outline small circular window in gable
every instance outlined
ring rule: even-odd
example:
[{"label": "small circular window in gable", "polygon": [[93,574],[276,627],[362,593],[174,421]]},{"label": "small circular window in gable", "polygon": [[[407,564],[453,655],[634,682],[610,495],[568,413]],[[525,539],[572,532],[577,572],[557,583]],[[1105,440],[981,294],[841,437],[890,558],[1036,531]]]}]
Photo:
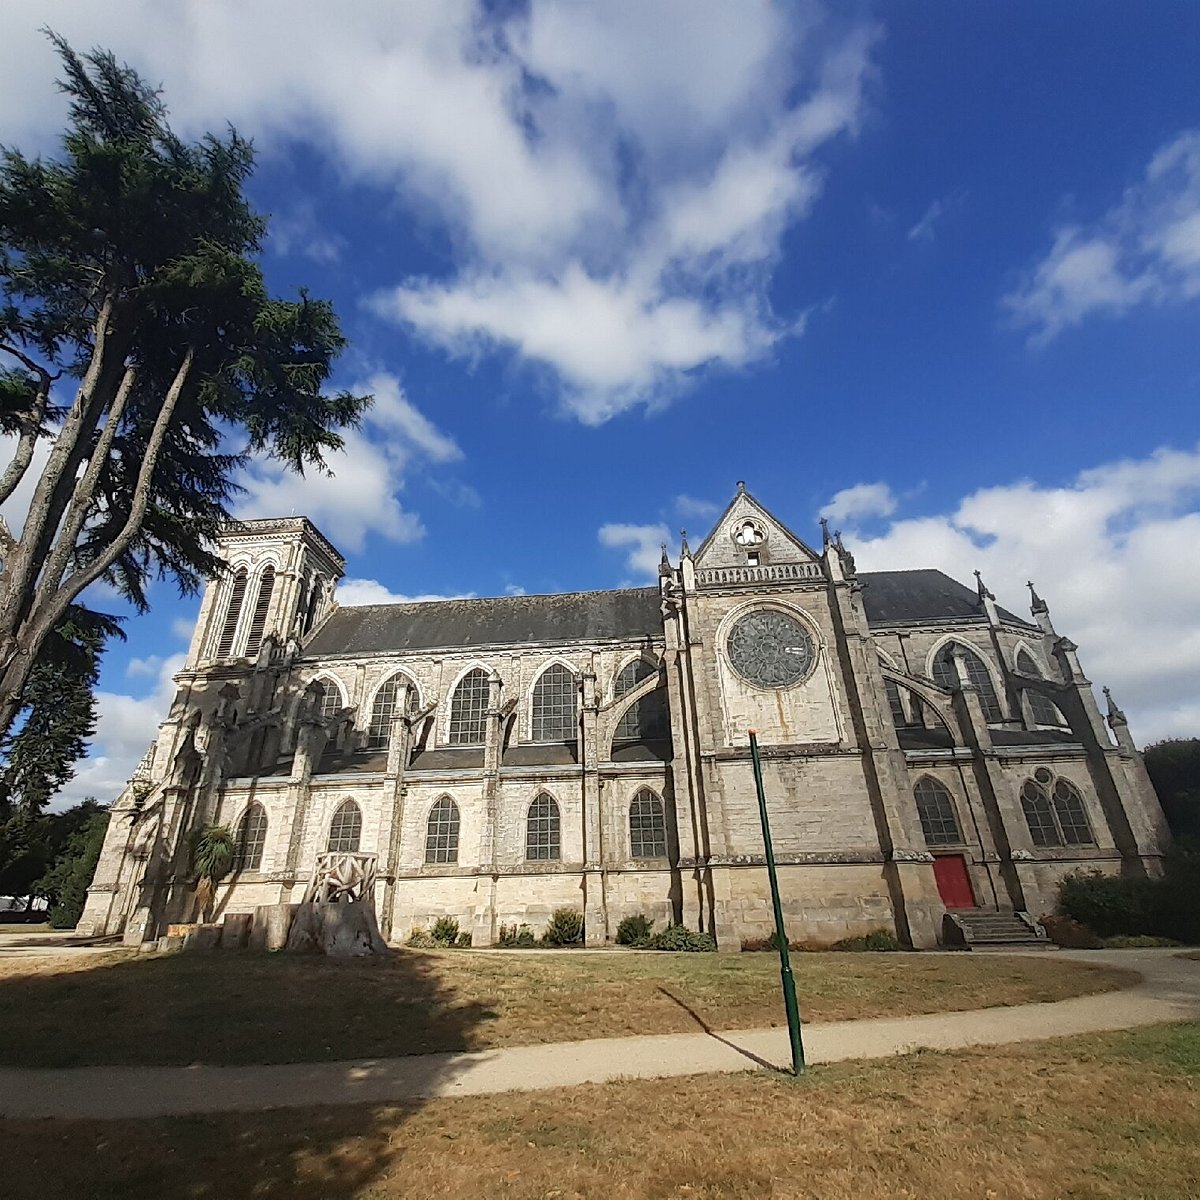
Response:
[{"label": "small circular window in gable", "polygon": [[810,634],[799,620],[778,610],[759,610],[738,618],[727,638],[727,650],[731,664],[739,676],[756,687],[767,689],[783,688],[800,681],[810,673],[816,658],[816,649]]}]

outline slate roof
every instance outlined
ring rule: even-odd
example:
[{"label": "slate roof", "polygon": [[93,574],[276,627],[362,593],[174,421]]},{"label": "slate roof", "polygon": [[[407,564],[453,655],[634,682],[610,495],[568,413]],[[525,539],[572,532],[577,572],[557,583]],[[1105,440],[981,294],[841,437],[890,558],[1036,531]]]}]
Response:
[{"label": "slate roof", "polygon": [[[591,643],[611,639],[635,640],[663,637],[659,589],[647,588],[343,607],[336,610],[303,650],[307,658],[531,643]],[[971,625],[985,620],[975,591],[934,568],[862,573],[863,597],[869,622],[873,627],[912,625],[938,620]],[[998,609],[1003,620],[1029,629],[1035,626],[1003,608]]]},{"label": "slate roof", "polygon": [[[986,619],[975,590],[962,584],[936,569],[914,569],[908,570],[860,573],[859,578],[863,585],[862,596],[869,624],[873,626],[888,626],[923,623],[929,621],[949,621],[965,623],[982,623]],[[1030,628],[1037,628],[1006,609],[998,607],[1000,618],[1007,622]]]},{"label": "slate roof", "polygon": [[658,588],[632,589],[346,607],[336,610],[304,648],[305,657],[318,657],[547,642],[593,642],[611,639],[662,638],[663,630]]}]

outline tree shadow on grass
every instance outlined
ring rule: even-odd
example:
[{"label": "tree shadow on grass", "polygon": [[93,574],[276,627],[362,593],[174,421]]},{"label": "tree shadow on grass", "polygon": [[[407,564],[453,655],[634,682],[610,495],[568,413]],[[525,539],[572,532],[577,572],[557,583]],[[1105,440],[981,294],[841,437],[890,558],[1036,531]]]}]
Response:
[{"label": "tree shadow on grass", "polygon": [[[388,1058],[478,1049],[480,1025],[495,1015],[483,1005],[458,1002],[435,957],[402,951],[372,959],[348,960],[221,951],[123,959],[107,965],[79,964],[81,968],[0,978],[0,1067],[155,1066],[293,1064]],[[0,1190],[7,1200],[108,1197],[237,1197],[347,1200],[368,1191],[395,1155],[390,1139],[422,1102],[321,1107],[321,1077],[296,1068],[285,1103],[314,1107],[204,1115],[127,1118],[115,1120],[9,1119],[0,1153]],[[368,1062],[346,1069],[338,1095],[344,1100],[360,1085],[364,1101],[379,1100],[387,1066]],[[453,1079],[453,1063],[434,1057],[420,1061],[420,1081],[426,1090]],[[131,1080],[117,1084],[112,1111],[130,1107]],[[49,1081],[50,1095],[72,1096],[71,1076]],[[17,1080],[11,1105],[0,1094],[0,1116],[15,1110]]]}]

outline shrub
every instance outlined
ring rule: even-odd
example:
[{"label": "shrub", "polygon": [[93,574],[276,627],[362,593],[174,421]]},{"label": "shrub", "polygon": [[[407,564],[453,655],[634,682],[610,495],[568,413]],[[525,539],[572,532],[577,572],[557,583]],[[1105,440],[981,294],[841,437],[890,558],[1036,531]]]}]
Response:
[{"label": "shrub", "polygon": [[[743,939],[741,945],[743,951],[753,952],[778,951],[778,944],[777,935],[773,932],[770,937],[763,937]],[[815,953],[826,952],[831,948],[829,944],[816,942],[809,940],[789,940],[788,945],[790,951],[802,953]]]},{"label": "shrub", "polygon": [[456,945],[461,948],[469,948],[472,944],[472,934],[468,931],[463,931],[458,934]]},{"label": "shrub", "polygon": [[1083,925],[1100,937],[1119,935],[1136,935],[1154,932],[1155,920],[1154,884],[1149,879],[1120,877],[1105,874],[1098,870],[1071,873],[1061,882],[1059,893],[1059,907],[1064,915]]},{"label": "shrub", "polygon": [[406,941],[407,946],[413,948],[422,948],[429,949],[438,947],[439,943],[423,928],[418,927],[413,929]]},{"label": "shrub", "polygon": [[635,914],[622,919],[618,926],[616,936],[616,942],[621,945],[639,946],[648,941],[651,936],[654,922],[643,914]]},{"label": "shrub", "polygon": [[901,950],[900,943],[892,931],[881,928],[863,935],[837,940],[829,948],[834,951],[877,952],[892,952]]},{"label": "shrub", "polygon": [[681,925],[669,925],[662,931],[653,935],[644,943],[645,947],[654,950],[696,952],[710,952],[716,950],[716,942],[710,933],[694,932]]},{"label": "shrub", "polygon": [[1200,940],[1200,851],[1183,839],[1166,859],[1163,878],[1156,879],[1110,876],[1097,871],[1077,872],[1063,880],[1059,893],[1059,907],[1062,913],[1086,925],[1101,937],[1128,936],[1154,936],[1189,943]]},{"label": "shrub", "polygon": [[1056,945],[1064,948],[1085,949],[1096,949],[1102,946],[1100,939],[1086,926],[1070,917],[1061,915],[1049,915],[1041,918],[1039,922],[1046,931],[1048,938]]},{"label": "shrub", "polygon": [[430,935],[437,944],[443,946],[452,946],[457,942],[460,931],[459,922],[455,917],[443,916],[437,919],[432,928]]},{"label": "shrub", "polygon": [[515,948],[532,947],[536,945],[536,940],[532,931],[527,924],[523,923],[519,925],[500,925],[498,935],[497,946],[504,948]]},{"label": "shrub", "polygon": [[576,944],[583,940],[584,928],[584,915],[573,908],[564,907],[555,910],[542,938],[547,944],[561,946]]}]

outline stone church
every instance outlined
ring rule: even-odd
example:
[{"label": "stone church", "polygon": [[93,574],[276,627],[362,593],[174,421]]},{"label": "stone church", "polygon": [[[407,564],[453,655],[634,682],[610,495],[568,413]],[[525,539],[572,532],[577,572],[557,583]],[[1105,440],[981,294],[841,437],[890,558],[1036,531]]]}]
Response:
[{"label": "stone church", "polygon": [[169,715],[114,811],[81,928],[148,942],[192,915],[191,832],[216,822],[235,830],[238,857],[217,892],[217,915],[303,898],[320,862],[348,854],[368,872],[382,934],[394,943],[450,914],[477,946],[494,944],[500,925],[526,922],[537,932],[557,907],[583,912],[588,945],[612,940],[622,917],[639,913],[713,933],[721,950],[770,934],[771,912],[747,734],[757,729],[789,936],[823,943],[885,927],[913,947],[932,947],[979,915],[1025,923],[1053,908],[1058,881],[1077,868],[1155,874],[1167,839],[1161,811],[1122,713],[1111,700],[1102,716],[1072,640],[1055,632],[1048,607],[1031,588],[1031,622],[999,606],[981,579],[971,588],[933,569],[859,573],[840,536],[825,530],[821,550],[810,547],[741,486],[706,540],[671,563],[664,548],[657,587],[342,608],[335,598],[344,559],[305,517],[249,521],[227,530],[219,544],[229,570],[209,585]]}]

